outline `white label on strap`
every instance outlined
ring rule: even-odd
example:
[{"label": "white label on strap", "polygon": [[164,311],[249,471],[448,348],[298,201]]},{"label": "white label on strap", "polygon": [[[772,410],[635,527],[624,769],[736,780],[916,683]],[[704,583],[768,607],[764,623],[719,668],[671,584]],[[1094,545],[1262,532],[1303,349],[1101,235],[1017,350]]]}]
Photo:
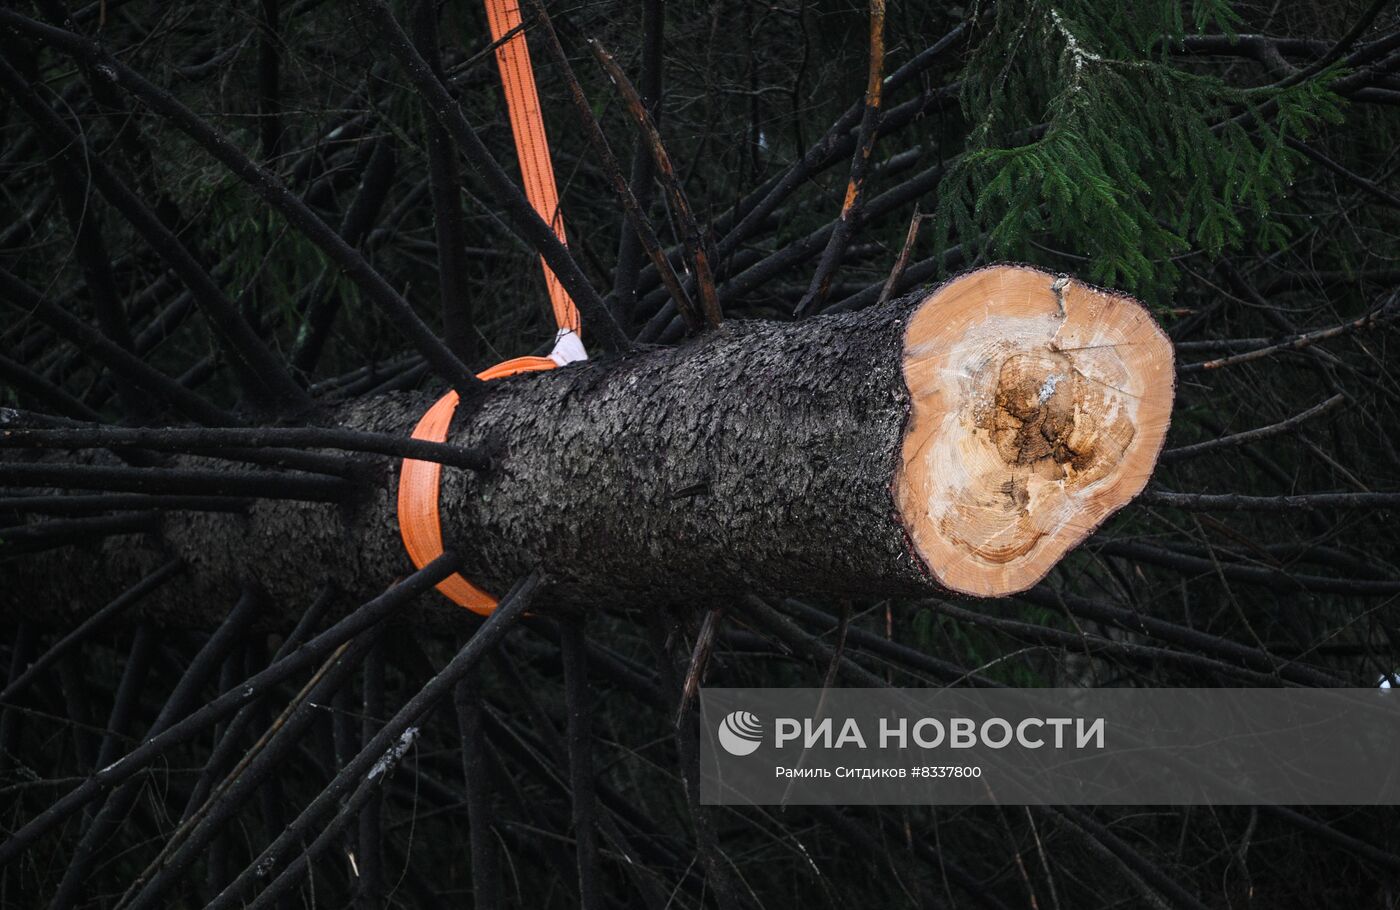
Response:
[{"label": "white label on strap", "polygon": [[569,329],[561,329],[557,332],[555,346],[549,356],[558,366],[562,367],[574,362],[587,360],[588,356],[580,337],[573,331]]}]

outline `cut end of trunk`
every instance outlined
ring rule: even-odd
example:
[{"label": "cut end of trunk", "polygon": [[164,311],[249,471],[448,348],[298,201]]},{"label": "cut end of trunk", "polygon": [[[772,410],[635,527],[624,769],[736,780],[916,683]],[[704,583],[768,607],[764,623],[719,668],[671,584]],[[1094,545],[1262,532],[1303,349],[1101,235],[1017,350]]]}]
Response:
[{"label": "cut end of trunk", "polygon": [[1172,343],[1138,302],[1028,267],[999,266],[971,273],[935,290],[913,315],[906,329],[903,370],[913,404],[894,488],[895,501],[915,549],[939,583],[950,590],[977,596],[999,596],[1025,590],[1040,580],[1058,560],[1143,489],[1153,469],[1169,424],[1175,384]]}]

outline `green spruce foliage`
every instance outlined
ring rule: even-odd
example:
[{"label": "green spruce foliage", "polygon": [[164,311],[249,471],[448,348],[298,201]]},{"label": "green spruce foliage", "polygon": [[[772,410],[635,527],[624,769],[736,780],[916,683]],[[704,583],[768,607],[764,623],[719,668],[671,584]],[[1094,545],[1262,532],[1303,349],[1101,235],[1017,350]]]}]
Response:
[{"label": "green spruce foliage", "polygon": [[941,187],[937,226],[940,243],[955,235],[970,255],[1044,262],[1053,253],[1084,259],[1080,273],[1102,284],[1130,289],[1161,300],[1177,282],[1175,258],[1192,249],[1214,256],[1251,238],[1265,246],[1281,244],[1287,233],[1272,208],[1288,191],[1301,159],[1285,140],[1304,137],[1319,120],[1340,121],[1339,100],[1328,88],[1339,72],[1335,67],[1298,83],[1235,87],[1208,73],[1185,69],[1169,60],[1166,52],[1192,29],[1230,32],[1236,20],[1228,0],[1148,0],[1138,3],[1104,3],[1097,0],[1002,0],[979,3],[973,21],[980,32],[964,74],[963,105],[971,129],[967,152],[952,165]]}]

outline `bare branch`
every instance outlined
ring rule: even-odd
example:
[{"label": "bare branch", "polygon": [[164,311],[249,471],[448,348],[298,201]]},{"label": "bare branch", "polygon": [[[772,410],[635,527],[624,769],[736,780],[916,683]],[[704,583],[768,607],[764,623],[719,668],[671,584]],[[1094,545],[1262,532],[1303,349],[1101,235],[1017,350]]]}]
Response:
[{"label": "bare branch", "polygon": [[832,279],[841,261],[860,215],[866,175],[880,125],[883,84],[885,0],[869,0],[869,45],[868,72],[863,111],[853,158],[839,217],[807,291],[793,313],[799,318],[823,308],[830,290]]},{"label": "bare branch", "polygon": [[589,39],[588,44],[600,66],[607,74],[621,95],[649,148],[659,175],[669,197],[681,230],[683,243],[692,265],[699,294],[701,313],[710,329],[722,324],[723,317],[715,290],[714,280],[705,243],[693,211],[655,124],[637,92],[624,72],[604,47],[596,39]]}]

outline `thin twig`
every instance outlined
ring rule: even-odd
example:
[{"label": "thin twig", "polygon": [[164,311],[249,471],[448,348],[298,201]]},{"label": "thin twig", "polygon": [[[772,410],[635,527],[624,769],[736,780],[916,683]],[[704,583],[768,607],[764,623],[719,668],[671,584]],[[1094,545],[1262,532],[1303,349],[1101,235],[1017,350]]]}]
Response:
[{"label": "thin twig", "polygon": [[[638,81],[638,87],[643,100],[654,121],[660,124],[664,46],[665,8],[663,0],[644,0],[642,5],[641,42],[641,70]],[[614,271],[614,302],[620,324],[631,331],[635,317],[644,253],[639,236],[629,218],[624,217],[619,228],[618,249]],[[643,213],[649,209],[653,199],[655,165],[646,143],[639,135],[634,142],[629,181],[631,191]]]},{"label": "thin twig", "polygon": [[0,542],[6,555],[11,557],[22,554],[30,554],[74,545],[108,537],[156,533],[160,527],[160,517],[146,512],[137,512],[26,523],[0,528]]},{"label": "thin twig", "polygon": [[[466,233],[461,200],[461,182],[456,150],[449,132],[425,104],[423,130],[427,156],[437,254],[438,289],[446,342],[456,355],[466,363],[474,362],[477,345],[466,246]],[[437,79],[444,80],[438,33],[438,3],[434,0],[416,0],[412,14],[413,41]]]},{"label": "thin twig", "polygon": [[[336,774],[329,785],[311,802],[236,879],[207,905],[207,910],[226,910],[240,903],[254,881],[265,876],[280,859],[291,857],[286,867],[251,904],[251,908],[265,908],[296,885],[307,872],[312,861],[327,850],[358,813],[416,740],[418,724],[502,639],[528,607],[545,579],[538,569],[513,587],[455,657],[396,712],[348,764]],[[317,834],[308,847],[301,849],[301,841],[315,830]],[[339,806],[338,812],[323,825],[319,822]]]},{"label": "thin twig", "polygon": [[491,459],[482,453],[448,444],[372,432],[326,427],[188,428],[135,428],[106,426],[86,428],[38,429],[9,429],[6,409],[0,409],[0,448],[72,449],[129,446],[165,451],[197,453],[209,449],[274,447],[296,449],[334,449],[434,462],[473,471],[485,471],[491,468]]},{"label": "thin twig", "polygon": [[501,886],[493,819],[488,748],[482,724],[483,696],[480,690],[480,672],[473,672],[462,679],[453,691],[461,746],[461,760],[466,793],[474,906],[480,910],[498,910],[502,905]]},{"label": "thin twig", "polygon": [[[177,411],[193,420],[209,425],[237,425],[243,421],[183,387],[175,380],[151,367],[137,356],[112,342],[91,326],[61,308],[6,270],[0,268],[0,300],[34,315],[96,360],[130,380],[133,385],[169,403]],[[88,413],[92,410],[79,402],[78,408]]]},{"label": "thin twig", "polygon": [[709,328],[716,328],[722,323],[723,315],[719,304],[709,258],[697,220],[657,128],[636,90],[622,69],[599,41],[589,38],[588,44],[599,64],[618,90],[647,144],[680,226],[684,248],[691,262],[698,291],[702,316]]},{"label": "thin twig", "polygon": [[793,312],[799,318],[824,308],[830,289],[832,280],[841,262],[857,221],[860,217],[866,175],[880,126],[883,85],[885,0],[869,0],[869,53],[867,83],[858,137],[839,217],[806,293]]},{"label": "thin twig", "polygon": [[596,801],[592,751],[594,740],[591,728],[592,704],[588,676],[585,619],[581,617],[567,617],[560,622],[561,648],[565,684],[566,736],[568,754],[571,814],[573,826],[580,907],[584,910],[600,910],[602,902],[599,886]]},{"label": "thin twig", "polygon": [[[159,853],[128,886],[117,907],[132,907],[133,897],[137,906],[143,905],[159,894],[159,890],[146,888],[147,883],[158,884],[152,879],[158,872],[167,877],[186,866],[177,853],[191,838],[192,832],[201,827],[216,807],[223,818],[244,801],[236,798],[225,799],[230,789],[240,780],[273,738],[286,727],[288,722],[352,645],[347,641],[334,651],[294,696],[280,714],[245,753],[236,765],[211,793],[166,837]],[[194,842],[201,849],[208,840],[200,838]]]},{"label": "thin twig", "polygon": [[1393,304],[1397,298],[1393,296],[1389,302],[1373,309],[1362,317],[1329,328],[1301,334],[1277,343],[1246,352],[1212,360],[1185,364],[1178,367],[1178,373],[1190,373],[1218,369],[1258,360],[1283,351],[1301,350],[1321,341],[1341,336],[1377,325],[1395,316]]},{"label": "thin twig", "polygon": [[[261,595],[255,590],[245,589],[234,607],[213,635],[206,641],[169,695],[147,733],[147,738],[158,736],[192,711],[197,704],[201,690],[218,669],[227,655],[242,642],[244,633],[264,607]],[[90,821],[72,852],[57,891],[50,905],[53,910],[64,910],[77,904],[82,888],[96,861],[98,847],[119,830],[142,790],[141,782],[129,780],[113,790]]]},{"label": "thin twig", "polygon": [[[359,189],[341,221],[338,231],[346,243],[355,248],[371,248],[371,231],[392,187],[398,164],[397,153],[393,141],[386,137],[377,141],[366,165]],[[343,295],[334,292],[328,285],[327,272],[323,272],[321,277],[307,293],[303,319],[289,359],[295,368],[309,374],[314,369],[330,337],[337,318],[343,307]],[[411,191],[404,196],[405,201],[411,200],[414,195]]]},{"label": "thin twig", "polygon": [[182,874],[203,856],[212,840],[233,820],[239,810],[257,793],[267,794],[277,783],[280,769],[320,715],[320,706],[341,694],[352,670],[361,663],[369,649],[381,638],[382,627],[375,627],[340,645],[259,738],[209,798],[169,837],[159,856],[131,883],[118,906],[122,910],[144,910],[161,905],[170,889],[177,884]]},{"label": "thin twig", "polygon": [[723,607],[717,607],[707,611],[698,632],[688,668],[682,686],[675,722],[679,725],[688,715],[694,699],[703,680],[724,613]]},{"label": "thin twig", "polygon": [[22,396],[28,396],[30,400],[51,408],[56,413],[75,419],[93,421],[101,420],[102,415],[87,404],[24,365],[0,353],[0,379]]},{"label": "thin twig", "polygon": [[[151,83],[97,43],[66,30],[50,27],[7,9],[0,9],[0,23],[58,48],[88,63],[140,98],[226,166],[252,190],[279,211],[312,242],[322,249],[371,300],[378,304],[407,335],[434,368],[464,396],[474,396],[484,386],[423,323],[402,296],[371,266],[366,258],[350,246],[275,175],[243,154],[228,138],[163,89]],[[286,369],[280,362],[275,369]]]},{"label": "thin twig", "polygon": [[1138,501],[1148,504],[1198,511],[1236,511],[1286,513],[1315,508],[1370,509],[1391,509],[1400,506],[1400,492],[1329,492],[1272,496],[1258,496],[1243,494],[1209,494],[1185,493],[1156,488],[1141,493]]},{"label": "thin twig", "polygon": [[913,250],[921,224],[929,215],[920,213],[916,204],[915,209],[910,221],[905,240],[900,253],[876,301],[875,306],[883,305],[893,294],[901,281]]},{"label": "thin twig", "polygon": [[526,0],[535,16],[550,52],[566,80],[582,127],[591,147],[601,162],[606,176],[645,252],[660,275],[664,285],[677,305],[678,311],[693,332],[701,327],[701,318],[661,247],[658,239],[638,200],[627,182],[571,66],[546,11],[539,0]]},{"label": "thin twig", "polygon": [[1314,418],[1334,410],[1347,400],[1347,395],[1339,393],[1313,407],[1274,424],[1194,444],[1162,451],[1159,461],[1166,463],[1192,458],[1224,449],[1228,450],[1239,446],[1286,433]]},{"label": "thin twig", "polygon": [[587,321],[587,329],[610,347],[619,351],[631,350],[631,343],[569,252],[552,229],[531,206],[521,189],[510,179],[468,122],[460,106],[419,53],[385,4],[379,0],[357,0],[357,5],[370,21],[435,115],[454,138],[476,171],[483,177],[496,201],[504,210],[515,231],[527,244],[539,252]]},{"label": "thin twig", "polygon": [[[85,144],[37,94],[33,86],[4,59],[0,57],[0,82],[40,129],[46,132],[74,167],[83,169],[97,188],[186,283],[219,336],[240,367],[239,376],[247,392],[264,408],[279,410],[309,405],[311,399],[292,377],[285,363],[266,345],[180,239],[150,210],[148,206],[111,171],[100,156],[88,153]],[[48,32],[69,33],[38,23],[5,9],[0,9],[0,22],[14,25],[17,21]]]},{"label": "thin twig", "polygon": [[113,618],[138,604],[145,598],[183,570],[183,560],[175,559],[165,563],[139,581],[89,617],[31,663],[0,692],[0,702],[11,701],[56,660],[103,629]]},{"label": "thin twig", "polygon": [[320,475],[283,473],[264,471],[226,471],[186,468],[138,468],[73,464],[39,463],[0,463],[0,486],[81,489],[117,492],[179,493],[330,502],[343,501],[353,493],[354,488],[344,480]]},{"label": "thin twig", "polygon": [[265,690],[321,662],[340,645],[391,616],[460,568],[460,557],[449,551],[365,604],[291,654],[260,671],[155,736],[149,737],[129,752],[98,771],[0,842],[0,867],[9,863],[45,834],[109,790],[124,783],[179,744],[186,742],[263,694]]}]

